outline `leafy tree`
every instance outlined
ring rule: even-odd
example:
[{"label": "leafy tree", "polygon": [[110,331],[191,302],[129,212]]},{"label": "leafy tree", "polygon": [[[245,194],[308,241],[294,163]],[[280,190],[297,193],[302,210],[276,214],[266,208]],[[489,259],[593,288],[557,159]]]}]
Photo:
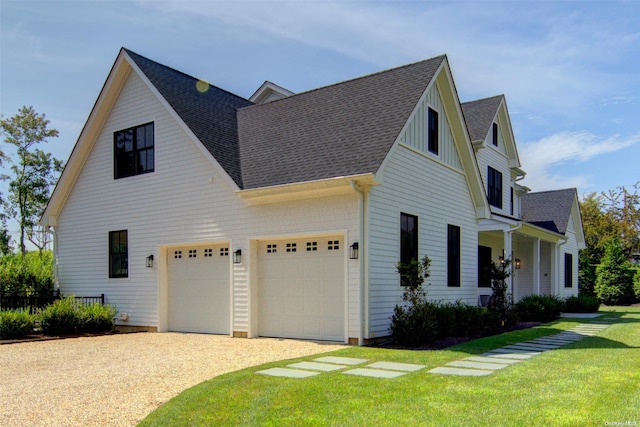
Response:
[{"label": "leafy tree", "polygon": [[622,186],[603,194],[607,213],[611,218],[616,227],[617,235],[625,257],[630,260],[636,256],[640,255],[640,194],[638,194],[640,185],[640,181],[629,189]]},{"label": "leafy tree", "polygon": [[617,305],[631,302],[634,298],[633,289],[633,278],[629,262],[626,258],[620,242],[616,239],[607,245],[602,262],[597,268],[596,273],[595,294],[601,302],[607,305]]},{"label": "leafy tree", "polygon": [[0,120],[0,128],[6,143],[15,147],[17,159],[13,160],[9,158],[7,162],[11,164],[11,172],[9,184],[9,193],[6,210],[10,216],[16,219],[20,226],[20,236],[19,245],[22,255],[26,253],[25,239],[32,230],[42,213],[50,194],[50,187],[55,184],[58,174],[62,171],[63,163],[51,155],[35,147],[35,145],[44,142],[49,138],[58,136],[58,130],[48,128],[50,121],[46,119],[44,114],[40,115],[31,107],[23,106],[14,117]]}]

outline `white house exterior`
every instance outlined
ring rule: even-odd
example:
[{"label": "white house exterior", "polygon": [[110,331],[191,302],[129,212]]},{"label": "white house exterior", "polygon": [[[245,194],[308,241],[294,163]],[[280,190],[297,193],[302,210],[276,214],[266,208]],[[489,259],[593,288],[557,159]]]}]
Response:
[{"label": "white house exterior", "polygon": [[[538,198],[516,182],[522,175],[504,98],[497,103],[460,104],[445,55],[297,95],[267,81],[248,101],[122,48],[41,219],[54,233],[58,285],[63,294],[87,295],[101,293],[125,315],[120,323],[154,330],[214,333],[245,337],[268,336],[363,343],[388,334],[391,313],[403,294],[395,266],[402,257],[427,255],[432,259],[429,298],[476,304],[487,289],[480,287],[479,247],[491,248],[491,260],[503,256],[521,260],[512,283],[515,299],[531,293],[577,294],[577,252],[584,243],[577,201],[566,211],[537,209],[547,197]],[[487,195],[488,167],[503,173],[503,201],[514,187],[514,209],[492,206]],[[486,115],[503,130],[495,147],[488,132],[476,141],[469,111]],[[567,192],[554,193],[566,205]],[[530,205],[531,219],[522,211]],[[548,222],[562,223],[552,230]]]}]

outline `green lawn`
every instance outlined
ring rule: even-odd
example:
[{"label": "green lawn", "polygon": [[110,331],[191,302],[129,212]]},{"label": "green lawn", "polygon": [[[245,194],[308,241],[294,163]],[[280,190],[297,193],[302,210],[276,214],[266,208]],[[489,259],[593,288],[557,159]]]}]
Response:
[{"label": "green lawn", "polygon": [[[441,376],[427,373],[428,369],[509,344],[559,332],[590,320],[563,319],[534,328],[476,340],[441,351],[409,351],[354,347],[331,353],[336,356],[363,358],[373,361],[391,361],[427,365],[426,369],[393,379],[364,378],[334,372],[303,379],[278,378],[255,374],[259,370],[271,367],[284,367],[293,360],[273,363],[220,376],[187,390],[148,416],[140,426],[194,426],[198,425],[297,426],[331,425],[338,426],[460,425],[483,426],[598,426],[613,425],[640,426],[640,308],[607,308],[606,316],[617,317],[618,321],[599,335],[537,356],[484,377]],[[314,356],[293,361],[313,360]]]}]

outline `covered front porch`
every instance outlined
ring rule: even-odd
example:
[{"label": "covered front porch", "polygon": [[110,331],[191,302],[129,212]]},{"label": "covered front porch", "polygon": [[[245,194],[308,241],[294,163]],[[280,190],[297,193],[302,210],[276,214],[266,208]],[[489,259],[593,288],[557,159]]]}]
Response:
[{"label": "covered front porch", "polygon": [[531,224],[507,218],[496,217],[489,220],[483,220],[479,225],[478,248],[478,302],[484,305],[492,293],[491,287],[490,270],[491,262],[498,263],[506,259],[511,259],[511,274],[508,279],[509,293],[514,303],[528,295],[559,295],[562,281],[561,264],[561,246],[567,241],[564,236]]}]

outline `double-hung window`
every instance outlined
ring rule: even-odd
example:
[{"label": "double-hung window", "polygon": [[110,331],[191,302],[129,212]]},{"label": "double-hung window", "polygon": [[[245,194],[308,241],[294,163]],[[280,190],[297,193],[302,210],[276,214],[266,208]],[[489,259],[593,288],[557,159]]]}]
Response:
[{"label": "double-hung window", "polygon": [[461,283],[461,238],[460,227],[449,224],[447,234],[447,285],[450,287],[460,287]]},{"label": "double-hung window", "polygon": [[488,181],[488,200],[491,205],[498,208],[502,209],[502,173],[496,170],[489,166],[488,169],[487,179]]},{"label": "double-hung window", "polygon": [[109,278],[119,278],[128,277],[128,234],[127,230],[121,230],[109,232]]},{"label": "double-hung window", "polygon": [[401,263],[408,263],[415,259],[416,261],[418,258],[418,218],[417,216],[401,213],[401,233],[400,237],[401,249]]},{"label": "double-hung window", "polygon": [[154,125],[152,122],[142,125],[114,132],[114,178],[117,179],[146,173],[154,171]]},{"label": "double-hung window", "polygon": [[437,155],[439,150],[438,131],[438,113],[429,107],[428,112],[428,126],[427,130],[428,146],[428,151]]}]

